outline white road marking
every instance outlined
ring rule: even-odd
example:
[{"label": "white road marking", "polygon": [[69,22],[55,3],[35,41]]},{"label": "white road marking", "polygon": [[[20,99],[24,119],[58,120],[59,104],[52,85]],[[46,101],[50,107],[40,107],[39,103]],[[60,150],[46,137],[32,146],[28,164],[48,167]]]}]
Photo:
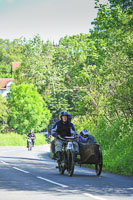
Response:
[{"label": "white road marking", "polygon": [[62,187],[69,187],[67,185],[61,184],[50,180],[42,177],[36,177],[39,179],[49,182]]},{"label": "white road marking", "polygon": [[9,164],[3,161],[0,162],[7,165],[9,165]]},{"label": "white road marking", "polygon": [[94,199],[101,200],[107,200],[107,199],[97,196],[95,196],[91,194],[87,193],[82,193],[86,196],[88,196]]},{"label": "white road marking", "polygon": [[15,169],[22,172],[26,173],[30,173],[30,172],[20,169],[16,167],[12,167]]}]

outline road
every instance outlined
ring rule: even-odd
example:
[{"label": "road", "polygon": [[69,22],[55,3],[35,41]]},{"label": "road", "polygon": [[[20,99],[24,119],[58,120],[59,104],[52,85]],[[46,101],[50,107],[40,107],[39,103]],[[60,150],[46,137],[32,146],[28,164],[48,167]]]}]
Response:
[{"label": "road", "polygon": [[44,145],[42,146],[36,147],[36,145],[32,151],[27,151],[26,147],[0,147],[0,200],[64,200],[126,200],[133,200],[133,177],[121,176],[102,172],[101,176],[97,177],[94,170],[76,166],[73,177],[68,177],[67,172],[63,175],[60,175],[55,167],[56,167],[56,161],[52,160],[49,156],[49,145]]}]

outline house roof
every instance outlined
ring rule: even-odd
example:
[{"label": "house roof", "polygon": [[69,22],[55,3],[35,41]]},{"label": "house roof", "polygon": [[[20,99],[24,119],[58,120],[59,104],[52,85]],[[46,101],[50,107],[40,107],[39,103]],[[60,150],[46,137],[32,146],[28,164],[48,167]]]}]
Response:
[{"label": "house roof", "polygon": [[14,79],[12,78],[0,78],[0,90],[6,90],[6,86],[10,81],[14,81]]},{"label": "house roof", "polygon": [[12,62],[12,71],[16,70],[20,65],[22,63],[18,62]]}]

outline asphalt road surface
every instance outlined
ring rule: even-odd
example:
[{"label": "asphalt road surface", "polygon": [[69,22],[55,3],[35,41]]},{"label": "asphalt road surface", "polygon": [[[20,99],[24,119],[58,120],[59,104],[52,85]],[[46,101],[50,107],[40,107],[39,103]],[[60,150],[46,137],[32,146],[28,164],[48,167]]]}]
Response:
[{"label": "asphalt road surface", "polygon": [[49,156],[49,145],[43,145],[45,146],[34,147],[32,151],[28,151],[26,147],[0,147],[0,200],[129,200],[133,199],[133,177],[122,176],[111,174],[104,173],[102,172],[100,177],[96,176],[95,170],[76,166],[73,177],[69,177],[66,171],[64,175],[60,175],[58,171],[55,167],[57,166],[56,161],[52,160]]}]

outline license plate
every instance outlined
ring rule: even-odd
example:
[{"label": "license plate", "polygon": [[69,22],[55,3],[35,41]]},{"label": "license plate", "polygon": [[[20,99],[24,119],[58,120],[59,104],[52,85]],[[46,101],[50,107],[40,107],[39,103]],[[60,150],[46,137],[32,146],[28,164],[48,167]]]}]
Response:
[{"label": "license plate", "polygon": [[73,146],[71,142],[69,142],[67,147],[68,149],[72,149],[72,145]]}]

